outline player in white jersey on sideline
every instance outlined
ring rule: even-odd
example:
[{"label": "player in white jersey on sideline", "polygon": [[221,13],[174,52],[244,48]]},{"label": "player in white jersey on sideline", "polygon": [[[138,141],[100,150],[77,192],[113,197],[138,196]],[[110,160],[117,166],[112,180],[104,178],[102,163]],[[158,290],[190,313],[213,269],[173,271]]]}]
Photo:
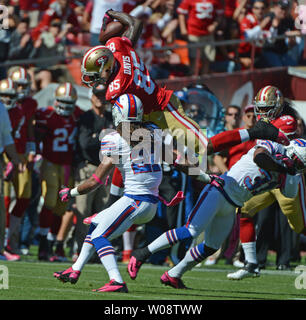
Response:
[{"label": "player in white jersey on sideline", "polygon": [[189,216],[187,223],[182,227],[167,231],[146,247],[133,251],[128,266],[128,271],[131,278],[135,279],[141,266],[151,254],[171,246],[180,241],[196,237],[205,230],[205,238],[204,242],[190,249],[178,264],[163,274],[160,280],[164,284],[179,289],[186,287],[181,279],[182,275],[219,249],[231,230],[235,218],[236,208],[241,206],[253,196],[275,188],[280,188],[283,195],[289,198],[294,198],[298,191],[298,181],[306,166],[306,140],[295,139],[286,147],[268,140],[258,140],[256,145],[245,155],[226,173],[221,176],[224,180],[224,186],[217,185],[213,182],[205,187],[201,193],[195,206]]},{"label": "player in white jersey on sideline", "polygon": [[[124,179],[124,195],[112,205],[98,214],[93,218],[79,256],[76,262],[66,270],[54,273],[55,277],[64,282],[76,283],[84,266],[92,254],[96,251],[110,278],[110,282],[100,288],[92,291],[105,292],[128,292],[127,287],[121,276],[116,262],[115,251],[110,241],[120,236],[133,224],[143,224],[148,222],[155,216],[158,200],[158,190],[162,177],[161,166],[152,159],[153,155],[159,160],[159,152],[162,140],[154,130],[155,155],[153,150],[143,149],[143,152],[138,152],[123,137],[123,124],[130,123],[131,135],[139,128],[144,128],[152,134],[154,129],[158,126],[148,123],[142,123],[143,111],[142,103],[138,97],[130,94],[124,94],[117,99],[113,107],[113,120],[117,130],[104,136],[101,141],[100,157],[101,162],[94,175],[73,189],[64,188],[60,192],[61,201],[66,201],[70,198],[90,192],[101,184],[116,164]],[[147,155],[152,161],[152,165],[145,161]]]}]

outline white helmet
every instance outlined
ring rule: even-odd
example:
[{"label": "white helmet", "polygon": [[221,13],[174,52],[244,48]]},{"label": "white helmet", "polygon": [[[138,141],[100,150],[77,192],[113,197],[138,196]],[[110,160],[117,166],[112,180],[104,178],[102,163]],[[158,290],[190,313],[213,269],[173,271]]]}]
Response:
[{"label": "white helmet", "polygon": [[113,122],[116,128],[121,122],[142,122],[143,118],[143,105],[141,101],[137,96],[130,94],[123,94],[116,100],[112,108],[112,112]]},{"label": "white helmet", "polygon": [[290,141],[290,145],[286,147],[288,157],[289,156],[295,163],[295,165],[298,173],[303,173],[306,167],[306,141],[305,139],[297,138],[299,139],[294,139]]}]

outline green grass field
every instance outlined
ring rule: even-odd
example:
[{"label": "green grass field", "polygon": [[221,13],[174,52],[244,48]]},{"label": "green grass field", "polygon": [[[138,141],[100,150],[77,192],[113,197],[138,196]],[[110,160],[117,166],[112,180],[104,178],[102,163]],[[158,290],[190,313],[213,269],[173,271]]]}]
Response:
[{"label": "green grass field", "polygon": [[[273,267],[263,270],[259,278],[246,279],[239,281],[231,281],[226,279],[226,274],[236,269],[221,262],[215,266],[195,268],[185,274],[183,278],[184,282],[190,289],[186,290],[177,290],[163,285],[159,282],[160,277],[167,268],[148,264],[143,265],[138,277],[135,281],[131,280],[126,271],[126,265],[120,264],[120,270],[129,289],[129,294],[119,293],[96,293],[91,290],[100,287],[109,281],[106,272],[100,264],[90,264],[86,265],[77,284],[62,283],[53,277],[53,272],[62,270],[70,266],[70,263],[56,263],[38,262],[35,256],[28,256],[17,262],[6,262],[0,261],[0,265],[8,266],[9,276],[9,288],[0,290],[0,300],[122,300],[183,300],[187,301],[198,300],[287,300],[306,299],[306,289],[295,289],[295,280],[298,275],[294,271],[276,271]],[[300,264],[305,264],[305,256]]]}]

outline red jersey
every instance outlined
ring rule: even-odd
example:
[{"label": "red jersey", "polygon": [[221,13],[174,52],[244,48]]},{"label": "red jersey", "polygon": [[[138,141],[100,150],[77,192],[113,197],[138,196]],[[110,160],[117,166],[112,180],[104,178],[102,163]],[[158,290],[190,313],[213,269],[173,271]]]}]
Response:
[{"label": "red jersey", "polygon": [[28,140],[28,128],[30,119],[33,117],[37,108],[37,102],[33,98],[29,97],[24,99],[20,102],[13,108],[8,111],[13,131],[12,135],[15,143],[17,152],[23,154],[26,152],[26,144]]},{"label": "red jersey", "polygon": [[67,117],[61,116],[57,114],[52,106],[47,107],[39,109],[36,114],[36,125],[39,130],[45,134],[42,140],[43,146],[42,153],[42,157],[53,163],[63,165],[71,165],[72,163],[74,146],[75,144],[75,136],[77,128],[76,128],[79,110],[75,110],[71,116]]},{"label": "red jersey", "polygon": [[272,124],[276,127],[282,130],[286,135],[290,136],[295,134],[297,129],[297,122],[295,118],[293,116],[289,115],[282,115],[276,119],[271,121]]},{"label": "red jersey", "polygon": [[254,147],[256,143],[254,140],[250,140],[232,147],[228,149],[227,158],[227,160],[226,164],[228,168],[228,170],[245,154],[253,147]]},{"label": "red jersey", "polygon": [[144,114],[148,114],[154,111],[163,110],[167,105],[173,92],[172,90],[167,90],[158,86],[150,76],[149,72],[144,64],[134,49],[130,40],[124,37],[114,37],[107,41],[106,45],[112,52],[116,61],[116,65],[114,73],[109,80],[106,93],[106,100],[113,102],[121,95],[127,93],[133,94],[140,98],[143,104]]},{"label": "red jersey", "polygon": [[216,17],[223,14],[224,10],[220,0],[183,0],[177,9],[177,13],[180,14],[188,15],[187,23],[187,30],[189,35],[200,36],[206,35],[210,34],[208,30],[208,26],[215,22]]},{"label": "red jersey", "polygon": [[[259,23],[256,17],[253,13],[248,13],[242,20],[240,24],[240,38],[242,39],[246,39],[246,31],[255,28],[253,27],[259,26]],[[250,54],[251,52],[251,43],[241,43],[239,46],[239,53],[242,54]],[[257,54],[261,52],[261,46],[259,46],[257,41],[255,51]],[[265,28],[265,29],[261,31],[264,34],[262,35],[266,34],[270,27],[269,23]]]}]

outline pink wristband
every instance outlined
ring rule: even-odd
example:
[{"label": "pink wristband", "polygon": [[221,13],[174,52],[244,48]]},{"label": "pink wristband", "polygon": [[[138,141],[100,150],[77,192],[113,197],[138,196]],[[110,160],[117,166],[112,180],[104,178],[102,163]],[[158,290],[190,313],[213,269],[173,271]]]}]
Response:
[{"label": "pink wristband", "polygon": [[103,182],[94,174],[91,176],[101,185],[103,185]]}]

